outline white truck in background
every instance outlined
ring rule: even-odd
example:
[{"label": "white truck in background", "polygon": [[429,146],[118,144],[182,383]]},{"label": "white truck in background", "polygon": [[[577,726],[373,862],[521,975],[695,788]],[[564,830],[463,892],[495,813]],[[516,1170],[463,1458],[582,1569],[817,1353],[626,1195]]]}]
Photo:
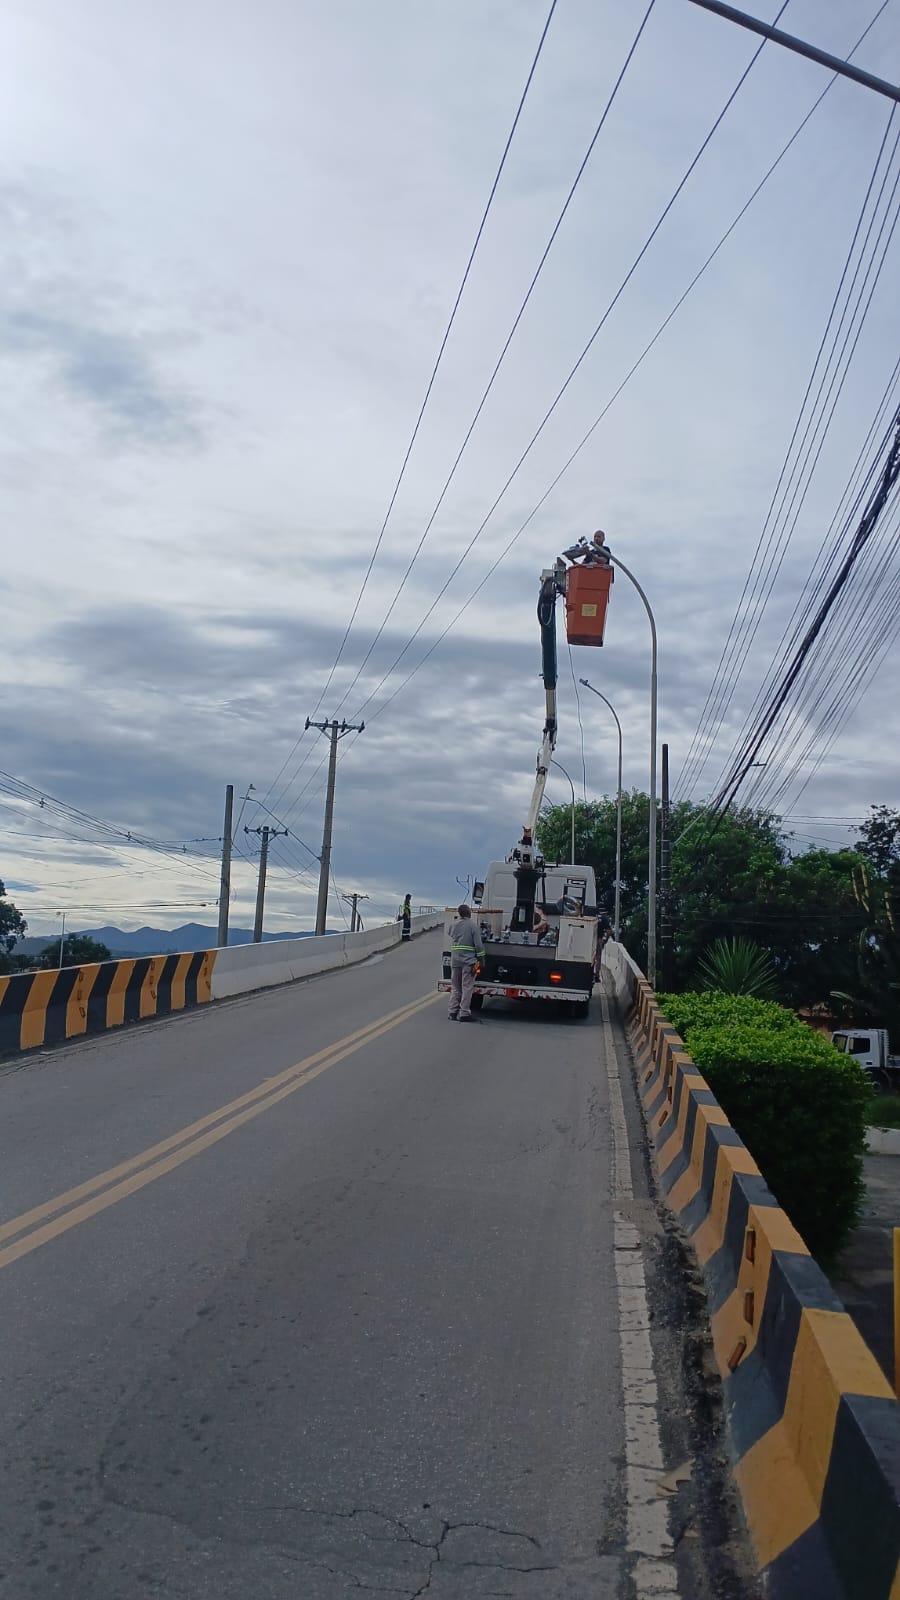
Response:
[{"label": "white truck in background", "polygon": [[850,1028],[836,1030],[831,1035],[832,1044],[841,1052],[853,1057],[857,1064],[871,1075],[880,1088],[887,1090],[900,1090],[900,1057],[889,1052],[889,1038],[887,1030],[882,1028]]}]

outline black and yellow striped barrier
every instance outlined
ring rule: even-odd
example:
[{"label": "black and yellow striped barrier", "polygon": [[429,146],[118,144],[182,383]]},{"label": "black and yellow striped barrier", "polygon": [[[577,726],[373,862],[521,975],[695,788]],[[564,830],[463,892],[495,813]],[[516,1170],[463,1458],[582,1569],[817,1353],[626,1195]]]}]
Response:
[{"label": "black and yellow striped barrier", "polygon": [[884,1375],[685,1049],[682,1040],[666,1021],[646,980],[626,960],[613,963],[619,994],[626,1006],[640,1089],[663,1192],[692,1243],[706,1280],[713,1344],[722,1378],[733,1467],[768,1596],[775,1600],[900,1600],[900,1408]]},{"label": "black and yellow striped barrier", "polygon": [[55,1044],[87,1034],[93,1034],[147,1017],[160,1016],[210,1002],[215,950],[114,961],[83,966],[0,977],[0,1056]]}]

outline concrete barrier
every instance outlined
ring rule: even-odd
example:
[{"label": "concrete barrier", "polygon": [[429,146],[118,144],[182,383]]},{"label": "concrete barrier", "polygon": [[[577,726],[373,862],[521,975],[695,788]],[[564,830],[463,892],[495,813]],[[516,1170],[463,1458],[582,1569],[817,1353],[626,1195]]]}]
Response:
[{"label": "concrete barrier", "polygon": [[609,944],[605,956],[629,1028],[644,1112],[653,1145],[661,1190],[691,1242],[705,1278],[713,1344],[721,1376],[733,1468],[768,1596],[775,1600],[897,1600],[900,1595],[900,1408],[876,1361],[775,1197],[659,1006],[648,983],[622,946]]},{"label": "concrete barrier", "polygon": [[[0,1057],[99,1033],[126,1023],[159,1016],[349,965],[401,942],[399,922],[357,933],[252,944],[222,949],[106,962],[86,966],[0,976]],[[432,914],[412,918],[414,935],[442,925],[442,917]]]},{"label": "concrete barrier", "polygon": [[9,1054],[54,1044],[148,1017],[165,1015],[211,1001],[210,979],[216,952],[205,951],[109,962],[0,977],[0,1054]]},{"label": "concrete barrier", "polygon": [[[217,951],[212,981],[212,999],[217,1000],[275,985],[284,984],[361,961],[372,954],[388,949],[401,942],[401,924],[396,922],[352,934],[346,933],[233,947]],[[412,931],[414,935],[443,925],[443,917],[428,914],[412,917]],[[440,975],[436,968],[435,983]]]}]

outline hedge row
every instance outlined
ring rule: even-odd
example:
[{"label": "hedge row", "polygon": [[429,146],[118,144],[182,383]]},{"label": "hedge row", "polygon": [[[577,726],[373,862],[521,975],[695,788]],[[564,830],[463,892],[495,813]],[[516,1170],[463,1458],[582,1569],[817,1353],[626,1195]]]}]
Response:
[{"label": "hedge row", "polygon": [[864,1188],[863,1171],[867,1109],[872,1095],[869,1080],[857,1064],[779,1004],[710,992],[658,996],[660,1005],[739,1134],[752,1153],[773,1192],[814,1255],[826,1265],[834,1259],[859,1217]]}]

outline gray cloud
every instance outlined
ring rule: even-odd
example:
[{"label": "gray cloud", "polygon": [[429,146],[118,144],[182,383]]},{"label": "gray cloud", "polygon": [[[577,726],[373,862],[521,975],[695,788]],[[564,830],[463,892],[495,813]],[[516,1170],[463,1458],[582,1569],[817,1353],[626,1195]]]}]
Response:
[{"label": "gray cloud", "polygon": [[[298,20],[297,7],[275,0],[262,29],[233,9],[220,13],[214,66],[199,12],[164,35],[147,0],[71,32],[64,0],[49,0],[43,19],[11,41],[9,118],[32,165],[1,177],[0,478],[4,486],[11,641],[0,729],[6,766],[83,808],[170,841],[217,833],[226,781],[262,796],[287,758],[274,806],[315,847],[321,820],[323,740],[298,734],[326,681],[387,503],[543,13],[532,6],[373,9],[360,0]],[[397,674],[377,687],[481,521],[753,47],[719,19],[659,8],[406,592],[356,687],[349,687],[433,506],[626,46],[632,19],[611,0],[574,0],[557,16],[411,463],[355,627],[320,714],[366,710],[367,732],[341,749],[335,860],[339,879],[385,896],[452,897],[457,875],[510,848],[527,802],[543,713],[534,596],[539,569],[574,536],[601,523],[649,590],[660,629],[660,726],[677,772],[695,729],[760,530],[884,121],[883,109],[853,86],[839,87],[553,494],[459,623],[390,705],[382,706],[523,522],[818,90],[818,70],[767,50],[550,425]],[[897,346],[887,271],[795,543],[698,793],[717,777],[815,556]],[[811,811],[858,811],[872,799],[898,800],[890,753],[900,730],[887,669],[803,800]],[[616,583],[604,652],[575,652],[575,667],[612,697],[625,725],[626,782],[647,781],[647,621],[626,584]],[[842,52],[860,28],[853,0],[796,0],[795,28]],[[588,790],[611,789],[615,744],[606,708],[582,697]],[[272,905],[308,907],[302,849],[273,850]],[[560,758],[581,787],[581,746],[568,655],[562,648]],[[900,40],[888,13],[865,48],[874,67]],[[5,859],[27,883],[40,869],[0,833]],[[104,852],[83,847],[102,894]],[[52,27],[60,72],[47,70],[45,29]],[[550,798],[565,800],[566,780],[554,773]]]},{"label": "gray cloud", "polygon": [[0,351],[10,357],[26,355],[49,358],[57,377],[72,397],[95,408],[115,434],[154,445],[197,445],[202,437],[199,425],[184,397],[163,382],[137,340],[36,310],[0,310]]}]

